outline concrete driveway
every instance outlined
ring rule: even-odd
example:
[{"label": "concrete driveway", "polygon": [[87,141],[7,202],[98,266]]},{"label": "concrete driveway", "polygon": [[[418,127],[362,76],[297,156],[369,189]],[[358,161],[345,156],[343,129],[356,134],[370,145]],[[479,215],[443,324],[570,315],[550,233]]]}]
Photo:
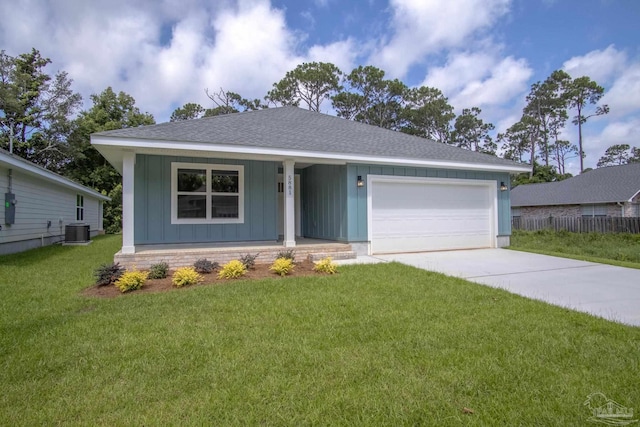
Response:
[{"label": "concrete driveway", "polygon": [[374,257],[388,261],[396,261],[416,267],[466,279],[475,282],[506,290],[513,293],[600,316],[613,321],[640,326],[640,270],[574,260],[503,249],[481,249],[460,251],[383,255]]}]

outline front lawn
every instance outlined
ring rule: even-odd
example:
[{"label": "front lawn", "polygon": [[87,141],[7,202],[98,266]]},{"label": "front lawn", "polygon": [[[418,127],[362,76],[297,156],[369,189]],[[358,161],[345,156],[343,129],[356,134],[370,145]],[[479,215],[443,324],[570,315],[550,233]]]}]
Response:
[{"label": "front lawn", "polygon": [[573,233],[564,231],[556,232],[551,230],[531,231],[524,231],[516,230],[511,237],[511,249],[564,257],[614,265],[633,268],[640,268],[640,235],[624,233]]},{"label": "front lawn", "polygon": [[622,405],[640,410],[640,388],[637,383],[640,361],[640,330],[523,298],[507,292],[393,263],[341,267],[339,275],[231,282],[227,284],[196,287],[155,294],[133,294],[111,299],[86,298],[79,291],[92,284],[92,270],[110,259],[121,243],[116,236],[98,238],[89,247],[50,247],[18,255],[0,257],[0,385],[0,425],[534,425],[584,425],[590,413],[582,404],[590,393],[601,392]]}]

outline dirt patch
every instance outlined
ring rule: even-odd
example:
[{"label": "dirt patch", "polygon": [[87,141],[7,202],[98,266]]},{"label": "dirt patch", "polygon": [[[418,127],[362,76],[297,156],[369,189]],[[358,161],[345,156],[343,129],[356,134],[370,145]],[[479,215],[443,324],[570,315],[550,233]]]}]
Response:
[{"label": "dirt patch", "polygon": [[[313,275],[321,275],[326,274],[313,271],[314,264],[310,261],[306,260],[301,262],[296,262],[294,270],[288,275],[283,277],[276,274],[269,270],[270,264],[256,264],[254,269],[248,270],[246,274],[240,279],[219,279],[217,275],[217,271],[210,274],[203,274],[204,280],[202,283],[187,287],[218,285],[232,283],[237,280],[253,280],[267,278],[281,279],[285,280],[289,277],[301,277]],[[93,286],[82,291],[82,295],[92,297],[112,298],[130,294],[151,293],[164,292],[178,288],[172,285],[171,278],[173,271],[169,271],[167,278],[163,279],[148,279],[143,287],[139,290],[122,293],[115,285],[105,286]]]}]

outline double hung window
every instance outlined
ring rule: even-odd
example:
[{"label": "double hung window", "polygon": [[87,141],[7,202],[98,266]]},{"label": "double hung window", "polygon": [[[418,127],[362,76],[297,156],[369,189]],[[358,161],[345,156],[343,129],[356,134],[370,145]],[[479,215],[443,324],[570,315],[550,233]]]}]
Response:
[{"label": "double hung window", "polygon": [[172,223],[182,224],[213,223],[244,223],[244,167],[239,165],[225,165],[172,163]]}]

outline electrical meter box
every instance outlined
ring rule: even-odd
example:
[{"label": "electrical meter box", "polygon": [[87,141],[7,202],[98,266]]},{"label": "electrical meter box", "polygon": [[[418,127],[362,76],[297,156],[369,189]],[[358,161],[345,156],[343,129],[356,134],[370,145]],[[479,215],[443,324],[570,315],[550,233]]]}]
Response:
[{"label": "electrical meter box", "polygon": [[15,207],[16,203],[15,194],[11,193],[5,193],[5,224],[10,225],[15,223]]}]

